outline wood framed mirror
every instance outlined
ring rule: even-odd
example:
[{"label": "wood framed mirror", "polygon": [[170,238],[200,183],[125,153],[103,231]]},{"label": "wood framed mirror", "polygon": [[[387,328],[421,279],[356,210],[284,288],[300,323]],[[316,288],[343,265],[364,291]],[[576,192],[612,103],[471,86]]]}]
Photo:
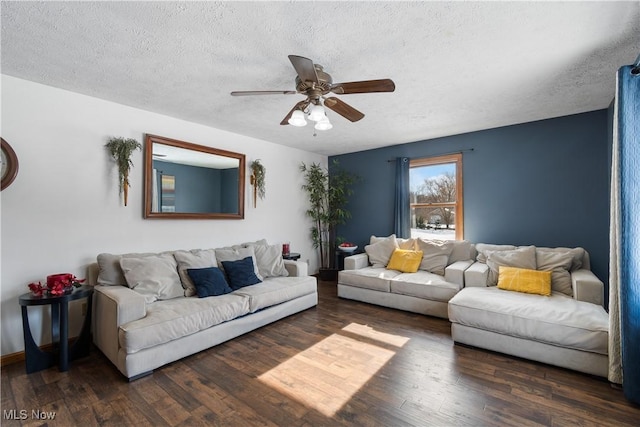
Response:
[{"label": "wood framed mirror", "polygon": [[154,135],[147,134],[145,138],[144,205],[144,218],[181,219],[244,219],[245,155],[237,153]]}]

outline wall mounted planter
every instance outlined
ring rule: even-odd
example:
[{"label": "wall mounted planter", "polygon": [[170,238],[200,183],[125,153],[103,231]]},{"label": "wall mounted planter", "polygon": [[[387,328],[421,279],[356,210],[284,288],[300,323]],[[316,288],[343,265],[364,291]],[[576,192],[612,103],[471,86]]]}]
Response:
[{"label": "wall mounted planter", "polygon": [[124,206],[127,206],[128,198],[128,192],[130,184],[128,178],[130,169],[133,165],[131,158],[132,153],[136,150],[142,148],[141,144],[135,139],[114,138],[109,139],[108,143],[105,146],[114,160],[118,164],[120,194],[121,192],[124,196]]}]

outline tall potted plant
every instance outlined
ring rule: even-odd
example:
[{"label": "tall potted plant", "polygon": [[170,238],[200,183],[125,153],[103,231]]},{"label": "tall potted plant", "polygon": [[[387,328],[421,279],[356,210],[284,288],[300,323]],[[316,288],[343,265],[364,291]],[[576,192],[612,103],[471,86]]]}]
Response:
[{"label": "tall potted plant", "polygon": [[320,261],[320,278],[324,280],[334,279],[336,275],[335,264],[335,257],[331,256],[336,251],[336,238],[335,229],[337,225],[345,224],[347,219],[351,218],[351,214],[346,208],[349,196],[353,194],[352,185],[357,181],[358,177],[340,168],[338,162],[334,160],[330,175],[329,170],[316,163],[308,165],[301,163],[300,169],[304,176],[305,182],[301,188],[306,191],[311,206],[306,212],[307,216],[312,219],[311,236],[314,248],[319,249]]},{"label": "tall potted plant", "polygon": [[109,140],[105,146],[118,166],[120,193],[124,193],[124,205],[127,206],[128,199],[129,181],[129,173],[130,169],[133,165],[131,158],[132,153],[137,149],[143,148],[137,140],[131,138],[127,139],[120,137],[118,138],[114,137],[109,139]]}]

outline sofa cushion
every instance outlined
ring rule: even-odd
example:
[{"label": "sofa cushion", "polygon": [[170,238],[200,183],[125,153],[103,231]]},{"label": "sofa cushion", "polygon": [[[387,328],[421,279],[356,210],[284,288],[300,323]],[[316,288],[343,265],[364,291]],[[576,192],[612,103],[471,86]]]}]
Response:
[{"label": "sofa cushion", "polygon": [[472,251],[470,242],[466,240],[458,240],[454,241],[451,241],[453,245],[453,248],[448,260],[448,265],[454,264],[454,262],[470,260]]},{"label": "sofa cushion", "polygon": [[506,291],[493,287],[491,288],[464,288],[449,301],[449,318],[451,322],[502,334],[558,346],[608,355],[608,315],[604,309],[598,305],[576,300],[560,293],[553,293],[550,297]]},{"label": "sofa cushion", "polygon": [[243,296],[228,294],[212,298],[180,298],[164,301],[160,301],[147,306],[146,317],[121,325],[119,331],[120,346],[128,354],[159,345],[197,332],[244,315],[249,313],[249,299]]},{"label": "sofa cushion", "polygon": [[570,253],[572,257],[572,262],[569,271],[572,272],[581,269],[590,269],[589,263],[584,259],[589,257],[585,249],[581,247],[572,248],[562,247],[548,248],[550,247],[536,247],[537,254],[541,252],[551,252]]},{"label": "sofa cushion", "polygon": [[444,302],[448,301],[460,290],[460,286],[446,281],[442,276],[421,270],[415,273],[407,273],[401,274],[393,278],[390,282],[390,291],[393,293],[412,296],[427,299]]},{"label": "sofa cushion", "polygon": [[375,236],[371,236],[372,243],[364,248],[369,258],[369,263],[375,268],[384,268],[388,263],[394,250],[399,247],[398,246],[395,235],[392,235],[386,238],[376,238]]},{"label": "sofa cushion", "polygon": [[195,287],[197,296],[201,298],[212,296],[217,296],[229,293],[233,291],[229,286],[222,271],[216,267],[206,267],[208,268],[187,269],[187,273]]},{"label": "sofa cushion", "polygon": [[125,257],[132,258],[137,258],[160,255],[157,253],[138,253],[118,254],[102,253],[97,256],[98,271],[97,284],[107,286],[126,286],[127,283],[120,265],[120,260]]},{"label": "sofa cushion", "polygon": [[246,242],[239,244],[233,244],[235,245],[219,248],[216,249],[228,250],[232,250],[237,251],[245,248],[259,246],[268,245],[268,244],[267,240],[263,238],[259,240],[250,242]]},{"label": "sofa cushion", "polygon": [[252,286],[244,287],[233,292],[233,294],[244,296],[248,298],[249,302],[249,309],[252,313],[264,308],[279,304],[299,297],[317,292],[317,283],[316,278],[309,276],[295,278],[273,277],[267,279],[263,282]]},{"label": "sofa cushion", "polygon": [[265,246],[269,244],[265,238],[259,240],[251,242],[245,242],[239,245],[235,245],[234,247],[236,248],[241,247],[260,246]]},{"label": "sofa cushion", "polygon": [[282,257],[282,248],[278,245],[262,245],[256,244],[251,246],[253,247],[255,254],[256,262],[260,276],[264,279],[268,277],[288,276],[288,273],[284,265],[284,261]]},{"label": "sofa cushion", "polygon": [[423,252],[423,258],[419,268],[428,272],[444,276],[446,266],[448,265],[449,256],[453,249],[453,243],[450,241],[422,239],[421,238],[416,241],[417,248]]},{"label": "sofa cushion", "polygon": [[148,256],[140,258],[128,257],[124,257],[120,259],[120,264],[128,286],[137,292],[143,295],[148,303],[152,303],[157,300],[165,300],[184,296],[184,292],[177,271],[177,264],[172,254],[162,254],[160,255]]},{"label": "sofa cushion", "polygon": [[[398,240],[395,234],[390,234],[392,235],[382,237],[373,235],[370,236],[370,240],[369,244],[373,244],[390,239],[394,239],[397,241]],[[404,240],[406,239],[402,239],[400,240]]]},{"label": "sofa cushion", "polygon": [[536,257],[537,269],[551,272],[552,287],[554,291],[561,292],[569,296],[573,295],[570,272],[574,261],[575,251],[566,250],[562,251],[540,248],[536,248]]},{"label": "sofa cushion", "polygon": [[261,282],[260,278],[255,274],[253,258],[250,256],[245,257],[247,258],[235,261],[222,261],[223,266],[230,286],[234,291],[243,287],[253,285]]},{"label": "sofa cushion", "polygon": [[224,271],[224,265],[221,263],[224,261],[236,261],[241,260],[249,256],[252,257],[253,267],[255,275],[262,281],[262,276],[260,275],[255,256],[255,251],[253,246],[243,247],[237,246],[234,248],[219,248],[215,249],[216,258],[218,263],[218,267]]},{"label": "sofa cushion", "polygon": [[408,273],[416,272],[422,260],[423,255],[422,251],[395,249],[386,268],[403,272]]},{"label": "sofa cushion", "polygon": [[195,269],[213,267],[217,267],[217,262],[214,249],[203,250],[197,249],[188,251],[180,250],[173,253],[178,265],[178,271],[184,291],[184,295],[188,297],[191,296],[196,295],[196,287],[193,282],[186,269]]},{"label": "sofa cushion", "polygon": [[390,279],[391,279],[401,274],[399,271],[382,268],[368,267],[354,270],[345,270],[339,271],[339,276],[338,283],[368,289],[385,292],[390,292]]},{"label": "sofa cushion", "polygon": [[535,294],[547,296],[551,295],[551,271],[540,271],[510,267],[500,266],[497,287],[504,290]]},{"label": "sofa cushion", "polygon": [[530,246],[526,247],[522,247],[512,250],[486,251],[487,257],[487,264],[490,270],[488,276],[489,286],[496,286],[498,279],[498,272],[499,266],[505,266],[536,270],[536,255],[535,246]]},{"label": "sofa cushion", "polygon": [[491,244],[479,243],[475,245],[477,253],[476,261],[487,264],[487,258],[488,252],[493,251],[497,251],[514,250],[518,247],[511,245],[497,245]]},{"label": "sofa cushion", "polygon": [[405,250],[416,250],[416,240],[418,239],[413,238],[409,238],[405,239],[396,237],[396,240],[399,248]]}]

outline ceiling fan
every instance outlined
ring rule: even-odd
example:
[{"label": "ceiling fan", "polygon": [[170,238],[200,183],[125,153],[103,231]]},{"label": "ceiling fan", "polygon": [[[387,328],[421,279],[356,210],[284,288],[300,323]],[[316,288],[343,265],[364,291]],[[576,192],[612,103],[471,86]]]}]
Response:
[{"label": "ceiling fan", "polygon": [[371,80],[340,83],[333,83],[332,77],[324,71],[322,65],[314,64],[311,59],[295,55],[288,55],[297,75],[295,79],[296,90],[280,91],[232,91],[231,96],[264,95],[273,95],[278,94],[291,95],[299,93],[306,95],[306,99],[297,103],[279,124],[283,125],[306,126],[305,113],[310,120],[316,122],[315,128],[319,130],[326,130],[332,127],[326,114],[324,106],[353,122],[363,119],[364,114],[334,96],[330,97],[324,96],[331,92],[338,95],[347,94],[381,92],[392,92],[396,89],[394,82],[390,79]]}]

